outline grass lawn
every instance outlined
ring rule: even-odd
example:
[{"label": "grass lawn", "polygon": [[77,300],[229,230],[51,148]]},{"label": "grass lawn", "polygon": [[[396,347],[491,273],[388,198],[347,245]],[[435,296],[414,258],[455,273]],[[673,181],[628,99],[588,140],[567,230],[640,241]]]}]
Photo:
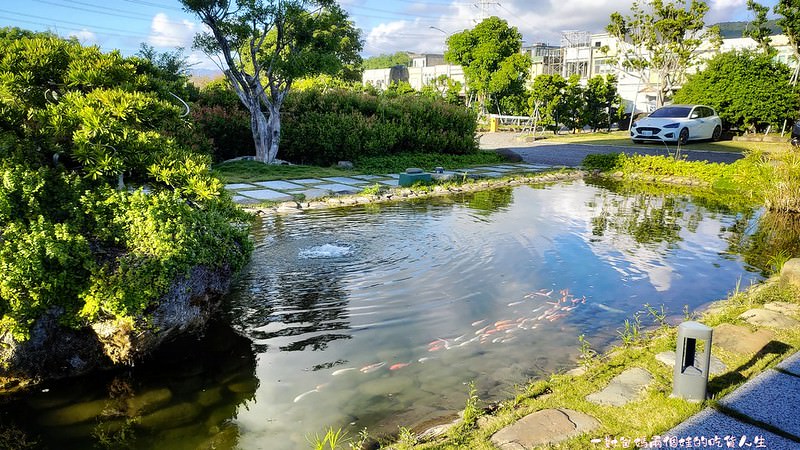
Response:
[{"label": "grass lawn", "polygon": [[[617,131],[607,132],[602,131],[594,133],[582,133],[553,135],[549,132],[542,135],[537,134],[536,139],[542,139],[547,142],[560,143],[576,143],[592,145],[610,145],[624,147],[643,147],[647,148],[657,146],[662,147],[666,144],[660,142],[654,143],[635,144],[631,141],[628,131]],[[685,149],[690,150],[733,152],[741,152],[753,150],[761,150],[769,152],[783,151],[791,147],[788,141],[784,143],[766,142],[754,142],[723,140],[716,142],[704,141],[692,142],[682,147]],[[676,145],[672,143],[667,144],[671,151],[675,150]]]},{"label": "grass lawn", "polygon": [[288,179],[348,176],[363,174],[385,174],[402,172],[411,167],[416,167],[431,171],[438,166],[448,169],[468,168],[473,166],[495,164],[505,162],[504,158],[491,151],[483,151],[465,155],[412,153],[379,157],[364,158],[356,162],[356,168],[351,170],[342,169],[337,167],[328,167],[297,165],[268,165],[253,161],[237,161],[218,164],[212,168],[218,177],[226,184],[235,183],[279,180]]}]

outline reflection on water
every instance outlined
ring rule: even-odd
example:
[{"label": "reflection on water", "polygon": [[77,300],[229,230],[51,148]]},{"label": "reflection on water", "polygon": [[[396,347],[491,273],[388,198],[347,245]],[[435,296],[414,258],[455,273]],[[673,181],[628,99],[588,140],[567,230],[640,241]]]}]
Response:
[{"label": "reflection on water", "polygon": [[249,340],[237,335],[228,325],[212,324],[203,338],[180,339],[162,348],[149,363],[138,365],[127,371],[44,384],[23,398],[7,400],[0,411],[0,448],[88,449],[92,448],[193,449],[203,448],[230,449],[237,447],[240,430],[235,422],[238,406],[253,398],[260,381],[254,375],[256,361]]},{"label": "reflection on water", "polygon": [[753,213],[733,213],[694,204],[689,197],[616,192],[606,187],[576,182],[543,188],[521,187],[415,202],[318,211],[264,218],[255,228],[256,252],[225,307],[228,319],[246,339],[235,338],[228,330],[210,331],[201,343],[183,343],[160,361],[111,378],[55,385],[4,410],[3,419],[45,442],[78,438],[59,448],[86,448],[86,442],[128,443],[133,448],[202,448],[285,449],[308,448],[306,437],[330,426],[347,430],[353,436],[366,426],[373,436],[397,431],[397,425],[410,426],[448,420],[464,406],[469,382],[475,381],[480,398],[490,400],[512,396],[515,384],[574,366],[581,333],[598,348],[611,342],[622,323],[645,304],[662,305],[677,316],[685,305],[694,308],[725,296],[740,278],[745,285],[760,276],[732,250],[774,244],[775,236]]}]

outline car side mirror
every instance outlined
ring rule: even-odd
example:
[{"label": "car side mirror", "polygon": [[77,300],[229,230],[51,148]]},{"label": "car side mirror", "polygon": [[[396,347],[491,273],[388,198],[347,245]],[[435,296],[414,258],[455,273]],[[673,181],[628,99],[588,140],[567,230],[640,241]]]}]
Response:
[{"label": "car side mirror", "polygon": [[695,113],[691,114],[689,118],[692,119],[694,119],[699,118],[699,114],[698,113]]}]

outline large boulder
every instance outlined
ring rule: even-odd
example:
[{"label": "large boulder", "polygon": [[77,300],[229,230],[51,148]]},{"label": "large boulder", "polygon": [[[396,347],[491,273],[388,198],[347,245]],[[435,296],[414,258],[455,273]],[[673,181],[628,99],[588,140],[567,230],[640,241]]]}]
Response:
[{"label": "large boulder", "polygon": [[40,381],[81,375],[96,370],[131,364],[147,356],[164,343],[181,335],[201,332],[218,308],[221,298],[229,289],[232,277],[231,270],[209,268],[200,265],[174,281],[168,291],[146,315],[133,321],[119,320],[107,320],[76,329],[63,325],[60,320],[64,310],[56,308],[50,310],[36,321],[27,340],[19,341],[9,333],[0,334],[0,390],[8,390],[33,384]]}]

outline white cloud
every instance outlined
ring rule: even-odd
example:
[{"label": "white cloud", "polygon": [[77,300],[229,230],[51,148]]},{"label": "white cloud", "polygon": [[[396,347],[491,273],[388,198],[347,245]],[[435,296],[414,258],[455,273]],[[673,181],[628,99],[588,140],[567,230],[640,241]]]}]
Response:
[{"label": "white cloud", "polygon": [[[507,0],[501,3],[492,3],[487,12],[507,20],[509,24],[518,28],[527,44],[542,42],[559,45],[562,31],[575,30],[602,33],[609,22],[611,14],[616,11],[629,16],[632,0]],[[420,19],[387,21],[365,30],[366,41],[365,54],[391,53],[402,50],[422,52],[440,52],[443,47],[444,33],[430,29],[430,25],[445,30],[448,34],[473,27],[480,13],[470,2],[459,1],[449,5],[444,13],[441,4],[414,3],[407,11],[412,11]],[[706,23],[710,24],[722,21],[748,19],[744,0],[709,0],[710,11],[706,17]],[[358,0],[350,0],[351,5]],[[354,17],[358,18],[357,8]],[[431,17],[440,17],[437,21]],[[772,0],[765,1],[772,4]]]},{"label": "white cloud", "polygon": [[155,47],[179,47],[190,48],[195,34],[201,29],[198,25],[190,21],[185,19],[179,22],[175,21],[171,21],[167,15],[163,13],[158,13],[153,18],[151,24],[151,33],[148,38],[148,42]]},{"label": "white cloud", "polygon": [[85,28],[78,31],[76,31],[69,33],[69,37],[74,37],[78,39],[78,41],[85,45],[97,44],[98,40],[96,34],[92,32]]}]

